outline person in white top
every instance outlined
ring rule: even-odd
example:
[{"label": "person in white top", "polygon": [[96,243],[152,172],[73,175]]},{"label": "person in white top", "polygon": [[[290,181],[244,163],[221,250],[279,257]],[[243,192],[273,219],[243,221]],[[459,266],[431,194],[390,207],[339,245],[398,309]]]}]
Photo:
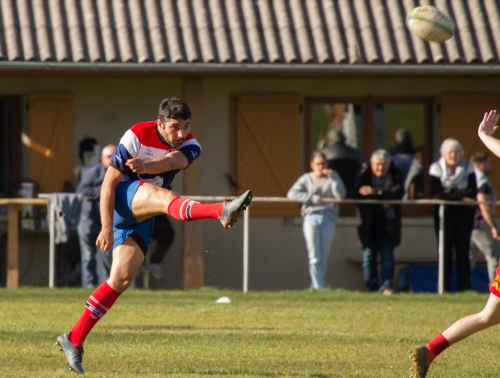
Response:
[{"label": "person in white top", "polygon": [[322,152],[314,152],[311,157],[310,164],[312,172],[302,175],[287,193],[287,198],[302,202],[301,213],[303,217],[303,231],[307,247],[311,280],[310,289],[323,289],[326,285],[325,279],[327,262],[335,232],[335,223],[340,209],[337,203],[325,202],[324,199],[337,198],[344,199],[346,194],[346,189],[342,180],[337,172],[328,168],[328,161]]}]

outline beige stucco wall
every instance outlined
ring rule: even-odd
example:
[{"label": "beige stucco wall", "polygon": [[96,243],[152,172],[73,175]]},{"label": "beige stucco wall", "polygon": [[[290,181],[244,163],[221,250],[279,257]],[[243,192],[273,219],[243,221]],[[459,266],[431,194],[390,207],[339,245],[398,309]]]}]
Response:
[{"label": "beige stucco wall", "polygon": [[[230,123],[228,110],[230,95],[235,94],[297,93],[304,97],[325,96],[419,96],[435,97],[436,105],[440,95],[446,93],[500,93],[500,78],[445,79],[415,77],[417,78],[371,79],[367,78],[353,79],[290,79],[205,79],[205,96],[204,163],[203,190],[205,195],[225,195],[229,189],[224,175],[230,171],[229,129]],[[298,219],[280,218],[250,218],[250,256],[249,289],[298,289],[308,287],[309,283],[306,249]],[[205,242],[207,246],[205,282],[209,285],[242,288],[242,227],[224,231],[213,223],[205,222]],[[338,221],[336,235],[329,260],[327,281],[333,288],[364,289],[360,267],[346,262],[346,258],[356,258],[362,255],[356,232],[357,218],[345,218]],[[431,218],[404,218],[403,243],[395,252],[396,258],[436,258],[437,246]],[[439,142],[439,114],[435,113],[435,151]]]},{"label": "beige stucco wall", "polygon": [[[202,193],[183,193],[182,174],[174,181],[174,189],[182,194],[227,195],[230,189],[225,174],[230,172],[229,101],[231,94],[266,93],[298,93],[302,96],[359,96],[363,95],[432,96],[438,100],[440,93],[500,93],[500,78],[413,78],[386,79],[352,78],[302,79],[289,78],[241,79],[231,78],[205,79],[204,84],[204,118],[202,166],[203,164]],[[0,77],[0,94],[27,94],[32,91],[68,91],[74,93],[74,137],[75,155],[73,159],[77,165],[77,145],[84,135],[94,136],[103,144],[117,142],[126,129],[139,120],[155,118],[158,105],[163,97],[182,94],[182,80],[178,78],[112,78]],[[300,289],[308,287],[309,281],[306,253],[299,218],[252,218],[250,222],[250,257],[249,288],[257,290]],[[240,221],[235,228],[226,231],[215,221],[205,221],[203,225],[205,253],[205,285],[240,289],[242,285],[242,225]],[[363,290],[360,266],[345,262],[346,258],[361,257],[355,229],[358,221],[354,218],[343,218],[338,221],[336,236],[330,257],[327,280],[331,287],[340,287]],[[404,218],[403,243],[396,251],[396,257],[436,257],[436,242],[430,218]],[[180,238],[177,237],[163,264],[168,277],[161,281],[152,280],[152,288],[180,288]],[[38,269],[45,264],[46,254],[41,252],[35,255],[35,260],[29,269]],[[21,259],[29,258],[29,248],[22,246]],[[179,237],[180,233],[180,222],[172,221]],[[438,131],[439,114],[435,113],[435,127]],[[434,139],[440,140],[437,130]],[[35,283],[20,281],[25,285]]]},{"label": "beige stucco wall", "polygon": [[[134,78],[98,77],[40,77],[0,77],[0,94],[23,95],[26,100],[29,92],[71,92],[74,96],[74,132],[73,137],[74,153],[73,160],[76,167],[79,163],[78,155],[78,143],[85,136],[95,137],[101,144],[118,143],[122,135],[130,126],[139,121],[156,119],[159,104],[164,97],[171,96],[182,97],[182,80],[178,78]],[[41,235],[36,237],[37,247],[32,257],[31,250],[33,235],[23,235],[20,246],[20,274],[24,272],[23,267],[29,268],[20,281],[20,285],[48,285],[48,276],[39,274],[48,264],[48,239]],[[180,238],[176,238],[172,249],[163,262],[169,266],[169,276],[160,283],[167,287],[180,287]],[[1,270],[0,277],[4,281],[5,262],[0,259]],[[6,227],[5,217],[0,215],[0,227]],[[182,182],[182,175],[176,182],[176,191],[183,188],[178,184]],[[23,122],[27,124],[28,112],[23,112]],[[176,223],[177,234],[180,235],[180,229]],[[29,261],[32,261],[31,265],[22,265]],[[153,285],[159,282],[152,282]]]}]

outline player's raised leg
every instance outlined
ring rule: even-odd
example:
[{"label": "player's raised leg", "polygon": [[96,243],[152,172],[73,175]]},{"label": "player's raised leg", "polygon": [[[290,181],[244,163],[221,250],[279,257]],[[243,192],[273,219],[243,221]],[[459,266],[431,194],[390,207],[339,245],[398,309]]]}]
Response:
[{"label": "player's raised leg", "polygon": [[97,323],[109,310],[118,298],[131,284],[137,271],[141,265],[144,259],[144,254],[132,237],[128,237],[123,243],[115,248],[113,252],[113,262],[109,279],[100,285],[87,300],[85,307],[80,317],[70,331],[57,337],[57,343],[65,354],[70,368],[81,375],[85,372],[82,366],[83,344],[86,338],[92,329]]},{"label": "player's raised leg", "polygon": [[137,190],[132,203],[132,209],[135,219],[139,222],[159,214],[165,213],[176,219],[184,221],[191,221],[203,219],[219,219],[225,228],[231,227],[236,222],[238,215],[250,205],[254,194],[249,190],[233,200],[224,202],[212,203],[203,203],[175,195],[172,191],[144,183]]},{"label": "player's raised leg", "polygon": [[[500,279],[497,270],[497,276],[490,289],[491,293],[483,310],[478,313],[466,316],[458,320],[442,333],[438,335],[427,344],[412,348],[410,351],[410,356],[412,361],[411,374],[411,378],[422,378],[426,377],[429,367],[436,357],[450,346],[478,332],[500,323],[500,301],[498,287]],[[493,286],[497,281],[497,287]]]}]

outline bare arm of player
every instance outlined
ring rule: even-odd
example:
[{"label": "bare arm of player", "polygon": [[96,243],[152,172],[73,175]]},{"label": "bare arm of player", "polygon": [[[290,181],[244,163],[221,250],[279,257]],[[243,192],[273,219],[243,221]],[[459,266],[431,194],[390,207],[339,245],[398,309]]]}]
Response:
[{"label": "bare arm of player", "polygon": [[124,176],[120,171],[110,166],[107,170],[101,188],[100,212],[102,228],[96,241],[96,246],[105,251],[111,251],[114,243],[113,226],[113,214],[115,203],[115,189]]},{"label": "bare arm of player", "polygon": [[499,128],[496,125],[500,116],[495,109],[489,112],[485,113],[484,117],[478,128],[478,135],[487,148],[493,153],[500,158],[500,140],[493,137],[492,134]]},{"label": "bare arm of player", "polygon": [[189,163],[186,157],[182,152],[178,151],[173,151],[164,156],[150,161],[144,162],[143,160],[136,158],[127,160],[126,164],[134,173],[143,174],[158,174],[169,171],[186,168],[189,164]]}]

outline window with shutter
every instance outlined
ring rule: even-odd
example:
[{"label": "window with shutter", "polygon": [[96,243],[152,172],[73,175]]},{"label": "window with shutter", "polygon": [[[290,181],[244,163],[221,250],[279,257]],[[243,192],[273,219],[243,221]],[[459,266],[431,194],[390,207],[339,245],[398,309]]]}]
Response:
[{"label": "window with shutter", "polygon": [[28,149],[29,178],[38,183],[40,192],[45,193],[62,191],[65,181],[72,182],[73,178],[73,102],[72,95],[68,93],[31,93],[29,97],[29,119],[28,134],[23,136],[23,142]]},{"label": "window with shutter", "polygon": [[[440,140],[441,142],[448,138],[453,138],[459,141],[462,145],[464,149],[464,157],[468,160],[473,153],[481,151],[488,151],[477,135],[478,126],[483,118],[485,112],[494,109],[498,109],[500,105],[500,95],[443,95],[441,98],[441,125]],[[500,187],[500,172],[498,168],[500,165],[497,158],[490,153],[493,169],[489,179],[498,194]],[[500,137],[496,132],[495,137]]]},{"label": "window with shutter", "polygon": [[[231,153],[232,167],[233,194],[239,194],[248,189],[252,189],[256,197],[285,197],[289,189],[301,174],[300,165],[301,154],[300,129],[300,97],[295,95],[237,95],[232,97],[232,107],[231,111],[232,125],[232,149]],[[256,202],[252,206],[250,214],[254,216],[296,216],[300,214],[300,204],[260,203]]]},{"label": "window with shutter", "polygon": [[[321,150],[326,154],[332,168],[338,172],[347,188],[347,198],[354,197],[354,182],[363,162],[368,162],[374,150],[383,148],[391,152],[393,163],[406,174],[416,158],[423,166],[422,172],[425,172],[432,160],[432,99],[423,97],[380,97],[366,96],[364,97],[311,97],[305,99],[305,130],[304,147],[306,160],[313,150]],[[429,195],[428,176],[422,173],[414,176],[408,192],[408,198],[413,199],[423,198]],[[431,207],[407,205],[402,208],[404,215],[427,215],[431,212]],[[356,206],[351,204],[340,204],[340,215],[351,216],[355,214]],[[408,149],[404,151],[400,148],[395,149],[396,141],[396,134],[409,136],[407,143],[400,139],[400,147],[407,145]]]}]

